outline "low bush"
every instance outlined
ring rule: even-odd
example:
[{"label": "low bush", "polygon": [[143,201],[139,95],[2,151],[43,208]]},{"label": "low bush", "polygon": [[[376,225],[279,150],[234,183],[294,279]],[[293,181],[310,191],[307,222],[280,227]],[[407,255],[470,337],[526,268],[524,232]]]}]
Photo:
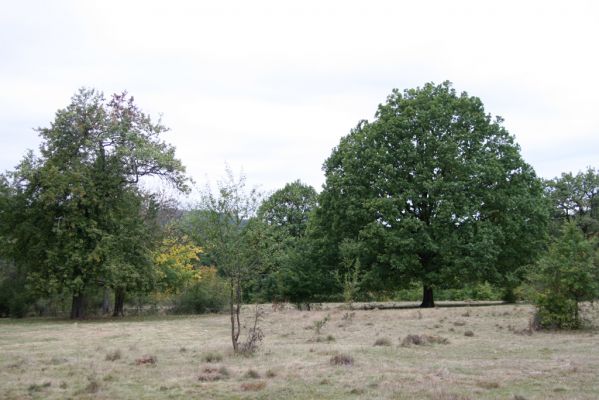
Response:
[{"label": "low bush", "polygon": [[202,278],[183,290],[174,300],[174,305],[171,311],[178,314],[191,314],[198,313],[219,312],[228,304],[228,300],[226,282],[216,274],[216,270],[212,268],[205,268],[205,271],[201,274]]}]

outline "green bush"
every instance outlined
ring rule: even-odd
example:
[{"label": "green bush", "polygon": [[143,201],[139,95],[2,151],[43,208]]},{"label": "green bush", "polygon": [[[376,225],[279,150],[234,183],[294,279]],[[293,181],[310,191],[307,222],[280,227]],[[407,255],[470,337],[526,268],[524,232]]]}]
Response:
[{"label": "green bush", "polygon": [[538,310],[538,323],[541,328],[562,329],[577,329],[581,324],[578,303],[596,299],[599,293],[599,268],[595,260],[595,253],[591,242],[585,239],[579,228],[573,223],[569,223],[564,226],[561,236],[551,244],[548,251],[540,260],[530,277],[531,285],[532,299]]},{"label": "green bush", "polygon": [[174,299],[174,306],[172,312],[180,314],[218,312],[222,310],[228,303],[227,285],[223,278],[212,272],[204,274],[200,280],[185,288],[183,292]]}]

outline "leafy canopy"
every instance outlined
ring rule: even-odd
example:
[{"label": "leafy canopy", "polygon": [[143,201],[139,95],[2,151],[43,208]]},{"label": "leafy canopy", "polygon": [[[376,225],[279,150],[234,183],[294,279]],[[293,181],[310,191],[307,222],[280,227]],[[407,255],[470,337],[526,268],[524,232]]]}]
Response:
[{"label": "leafy canopy", "polygon": [[482,101],[465,93],[458,95],[448,81],[438,85],[427,83],[424,87],[403,91],[394,90],[385,104],[379,105],[374,122],[362,121],[338,145],[324,164],[326,182],[316,216],[324,248],[332,249],[325,256],[325,263],[336,269],[342,262],[337,246],[346,239],[363,243],[362,267],[369,267],[367,281],[373,286],[394,282],[420,281],[426,288],[486,279],[497,281],[533,259],[542,243],[546,212],[542,202],[542,188],[532,168],[522,160],[513,138],[502,125],[501,117],[493,118],[485,112]]}]

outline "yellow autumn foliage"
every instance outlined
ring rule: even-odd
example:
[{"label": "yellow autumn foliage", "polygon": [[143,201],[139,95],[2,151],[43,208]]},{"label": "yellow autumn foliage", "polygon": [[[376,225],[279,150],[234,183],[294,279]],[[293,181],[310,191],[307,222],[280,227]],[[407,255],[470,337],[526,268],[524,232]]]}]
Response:
[{"label": "yellow autumn foliage", "polygon": [[153,257],[157,275],[163,289],[167,292],[175,292],[184,286],[190,281],[199,281],[202,275],[201,270],[195,267],[200,259],[200,255],[203,251],[201,247],[195,245],[185,236],[176,238],[168,237],[164,239]]}]

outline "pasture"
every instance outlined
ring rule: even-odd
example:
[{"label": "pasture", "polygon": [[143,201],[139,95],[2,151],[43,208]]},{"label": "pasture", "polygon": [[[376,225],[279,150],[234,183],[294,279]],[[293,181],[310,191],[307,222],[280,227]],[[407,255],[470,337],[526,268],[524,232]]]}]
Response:
[{"label": "pasture", "polygon": [[[261,306],[265,313],[261,326],[265,337],[258,352],[252,357],[235,356],[231,353],[229,316],[224,314],[192,316],[130,317],[120,320],[104,319],[79,322],[46,319],[0,320],[0,399],[243,399],[424,399],[439,400],[480,399],[599,399],[599,335],[596,329],[567,332],[528,332],[529,319],[533,311],[529,305],[505,305],[425,309],[346,310],[341,304],[326,304],[319,310],[301,311],[288,307],[276,311],[269,305]],[[585,316],[597,325],[599,314],[597,307],[586,306]],[[242,316],[248,327],[253,316],[253,308],[247,305]]]}]

